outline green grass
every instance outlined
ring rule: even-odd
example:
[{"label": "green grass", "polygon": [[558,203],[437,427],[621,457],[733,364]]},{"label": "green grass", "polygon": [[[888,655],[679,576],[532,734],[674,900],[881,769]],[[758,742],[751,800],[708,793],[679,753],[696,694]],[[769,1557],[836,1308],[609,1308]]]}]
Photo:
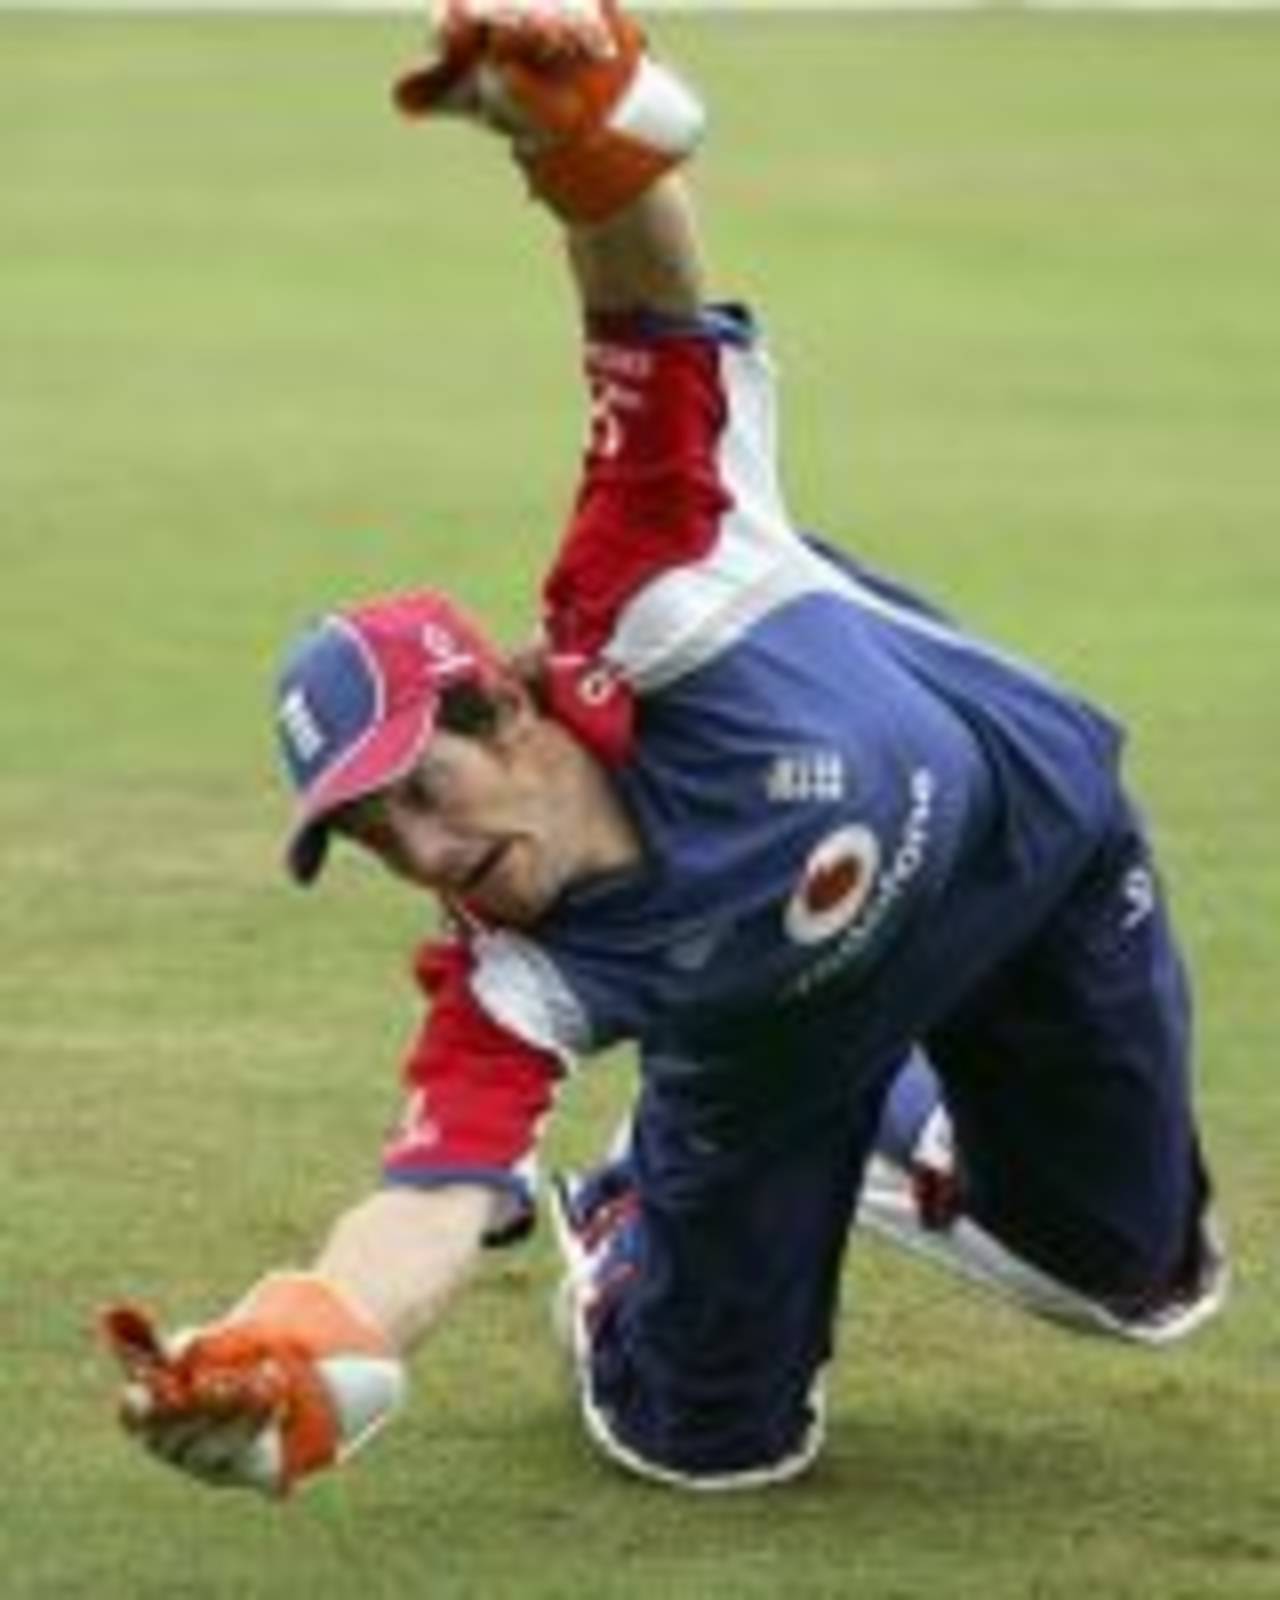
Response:
[{"label": "green grass", "polygon": [[[369,1181],[415,999],[402,970],[422,909],[351,862],[314,899],[291,892],[275,872],[282,812],[263,707],[277,645],[301,618],[336,597],[445,579],[516,638],[571,489],[581,421],[568,295],[540,218],[514,201],[500,156],[458,132],[409,133],[384,113],[382,83],[418,34],[411,21],[0,18],[0,747],[1,1417],[7,1438],[0,1585],[14,1600],[570,1596],[1039,1600],[1274,1596],[1280,1567],[1277,992],[1280,613],[1280,215],[1274,203],[1276,21],[992,17],[671,22],[661,33],[712,92],[718,125],[700,174],[719,282],[767,310],[786,381],[788,476],[797,513],[904,572],[1123,710],[1199,979],[1205,1121],[1241,1268],[1233,1313],[1199,1342],[1156,1360],[1042,1331],[873,1250],[854,1251],[828,1458],[811,1480],[769,1500],[691,1501],[623,1482],[593,1459],[571,1419],[542,1317],[553,1268],[545,1241],[494,1264],[417,1364],[414,1409],[356,1469],[330,1477],[288,1511],[197,1493],[127,1451],[110,1424],[111,1379],[87,1334],[95,1306],[130,1291],[181,1320],[216,1310],[264,1266],[305,1256],[330,1215]],[[576,1085],[550,1143],[560,1160],[588,1152],[629,1086],[625,1063]]]}]

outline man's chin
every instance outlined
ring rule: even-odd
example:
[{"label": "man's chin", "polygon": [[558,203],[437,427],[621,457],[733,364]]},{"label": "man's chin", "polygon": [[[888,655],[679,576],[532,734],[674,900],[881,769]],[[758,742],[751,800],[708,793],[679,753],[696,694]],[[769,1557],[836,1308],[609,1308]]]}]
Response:
[{"label": "man's chin", "polygon": [[524,929],[533,926],[550,908],[555,896],[543,891],[541,885],[523,882],[517,877],[518,863],[509,857],[500,863],[490,880],[479,884],[475,891],[461,899],[464,907],[482,921],[491,925]]},{"label": "man's chin", "polygon": [[518,929],[526,929],[534,925],[543,914],[543,908],[534,909],[523,901],[496,896],[477,896],[463,899],[460,903],[465,910],[483,924],[494,927]]}]

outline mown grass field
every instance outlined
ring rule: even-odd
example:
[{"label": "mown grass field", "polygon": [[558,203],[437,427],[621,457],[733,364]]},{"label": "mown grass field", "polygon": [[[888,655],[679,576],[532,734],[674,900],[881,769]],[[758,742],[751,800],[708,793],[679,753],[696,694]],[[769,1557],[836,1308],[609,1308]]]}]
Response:
[{"label": "mown grass field", "polygon": [[[415,1002],[403,969],[423,908],[351,861],[309,898],[275,872],[281,817],[265,704],[279,642],[325,602],[426,579],[446,580],[517,638],[571,486],[581,420],[568,296],[542,219],[516,201],[498,153],[455,131],[409,133],[385,113],[383,82],[418,34],[411,21],[0,17],[0,1203],[0,1592],[14,1600],[380,1600],[384,1597],[961,1600],[1257,1600],[1280,1593],[1280,1113],[1276,820],[1280,797],[1280,212],[1275,203],[1277,21],[1001,16],[965,19],[674,21],[662,35],[712,93],[718,123],[700,175],[718,284],[766,310],[785,376],[790,494],[801,517],[902,571],[1122,710],[1200,983],[1203,1114],[1240,1268],[1232,1314],[1192,1346],[1154,1359],[1033,1328],[869,1247],[851,1259],[829,1455],[812,1479],[770,1499],[687,1500],[622,1481],[590,1455],[569,1414],[543,1313],[553,1269],[546,1240],[493,1264],[417,1365],[414,1408],[363,1461],[283,1510],[192,1489],[129,1452],[111,1425],[111,1378],[88,1333],[96,1306],[130,1292],[181,1321],[213,1312],[267,1265],[304,1258],[330,1215],[369,1182]],[[629,1085],[620,1062],[573,1087],[550,1143],[558,1161],[588,1152]]]}]

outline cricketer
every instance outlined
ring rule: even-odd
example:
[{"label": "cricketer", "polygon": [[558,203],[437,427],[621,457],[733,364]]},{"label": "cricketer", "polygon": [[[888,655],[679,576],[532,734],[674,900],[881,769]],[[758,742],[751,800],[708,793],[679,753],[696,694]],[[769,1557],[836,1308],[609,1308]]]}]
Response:
[{"label": "cricketer", "polygon": [[380,1187],[337,1219],[313,1263],[269,1272],[227,1313],[175,1336],[123,1304],[103,1319],[125,1374],[121,1416],[137,1443],[196,1480],[277,1494],[350,1456],[407,1400],[409,1358],[489,1247],[516,1243],[534,1224],[538,1139],[572,1063],[625,1040],[638,1050],[641,1087],[629,1121],[596,1171],[560,1178],[543,1197],[565,1258],[558,1316],[588,1437],[623,1470],[689,1490],[747,1489],[792,1479],[819,1455],[842,1260],[860,1226],[1075,1329],[1155,1346],[1186,1336],[1222,1306],[1228,1286],[1193,1109],[1188,984],[1140,814],[1120,775],[1123,736],[1117,721],[793,521],[775,461],[775,384],[759,321],[746,306],[710,298],[684,165],[703,135],[704,105],[613,0],[445,0],[433,25],[433,54],[395,86],[407,118],[465,117],[507,143],[526,182],[561,230],[583,317],[591,428],[579,489],[543,588],[538,644],[510,658],[438,587],[355,603],[307,628],[286,653],[276,700],[281,747],[296,801],[286,863],[299,883],[312,883],[334,845],[360,848],[445,906],[447,931],[417,957],[427,1014],[406,1061],[404,1114],[385,1146]]}]

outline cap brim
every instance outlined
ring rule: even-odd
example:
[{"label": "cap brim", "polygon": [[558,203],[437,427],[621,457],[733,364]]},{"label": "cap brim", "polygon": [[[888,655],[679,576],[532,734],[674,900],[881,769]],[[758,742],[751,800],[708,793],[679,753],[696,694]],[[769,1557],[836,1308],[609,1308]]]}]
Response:
[{"label": "cap brim", "polygon": [[295,813],[285,853],[286,866],[293,879],[303,885],[312,883],[320,873],[326,858],[331,817],[338,808],[372,794],[403,776],[413,765],[429,741],[435,725],[435,705],[432,699],[382,723],[302,799]]}]

